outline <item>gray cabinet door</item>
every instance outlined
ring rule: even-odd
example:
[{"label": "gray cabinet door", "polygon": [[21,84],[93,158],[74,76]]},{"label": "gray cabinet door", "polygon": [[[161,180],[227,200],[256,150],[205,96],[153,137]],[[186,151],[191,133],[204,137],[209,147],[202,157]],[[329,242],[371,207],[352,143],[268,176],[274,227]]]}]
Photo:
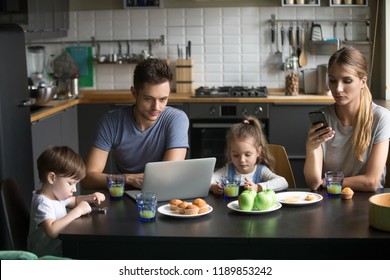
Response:
[{"label": "gray cabinet door", "polygon": [[31,127],[33,148],[34,170],[34,184],[35,188],[40,188],[40,181],[38,176],[37,165],[36,161],[41,153],[50,146],[57,145],[64,146],[68,146],[78,153],[79,152],[78,143],[78,138],[77,105],[70,108],[33,123]]},{"label": "gray cabinet door", "polygon": [[33,151],[34,167],[34,183],[35,189],[40,188],[40,181],[38,175],[37,164],[37,160],[40,154],[51,145],[62,145],[61,117],[61,113],[49,117],[41,120],[32,124],[31,128],[32,136]]},{"label": "gray cabinet door", "polygon": [[297,187],[306,187],[303,174],[303,169],[305,158],[305,146],[308,130],[310,126],[310,121],[308,115],[309,111],[316,111],[328,104],[299,104],[295,105],[287,104],[271,104],[270,108],[269,131],[269,142],[273,144],[278,144],[285,147],[291,163]]}]

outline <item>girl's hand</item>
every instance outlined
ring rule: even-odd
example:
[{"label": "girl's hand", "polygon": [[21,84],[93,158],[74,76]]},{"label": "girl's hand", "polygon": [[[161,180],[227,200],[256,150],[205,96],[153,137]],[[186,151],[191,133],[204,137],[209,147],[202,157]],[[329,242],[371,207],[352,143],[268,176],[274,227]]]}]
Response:
[{"label": "girl's hand", "polygon": [[222,185],[218,182],[211,184],[210,188],[210,192],[211,191],[216,195],[222,195],[223,193],[223,189]]},{"label": "girl's hand", "polygon": [[335,131],[330,127],[328,127],[322,128],[323,124],[319,123],[314,125],[309,129],[308,134],[306,145],[310,150],[314,150],[318,148],[325,142],[334,137],[335,133]]},{"label": "girl's hand", "polygon": [[256,191],[256,192],[260,191],[258,189],[259,186],[256,184],[251,180],[247,178],[245,178],[244,187],[246,189],[251,189]]},{"label": "girl's hand", "polygon": [[101,202],[105,200],[105,196],[104,194],[99,192],[96,192],[91,195],[92,197],[93,202],[92,200],[92,202],[96,205],[100,205]]}]

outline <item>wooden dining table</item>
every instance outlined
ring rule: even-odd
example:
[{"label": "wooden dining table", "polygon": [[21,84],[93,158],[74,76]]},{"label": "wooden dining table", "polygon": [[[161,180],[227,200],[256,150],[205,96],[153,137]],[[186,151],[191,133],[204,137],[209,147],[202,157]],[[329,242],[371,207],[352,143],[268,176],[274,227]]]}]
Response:
[{"label": "wooden dining table", "polygon": [[[378,193],[390,192],[390,189],[381,189],[374,193],[356,192],[351,200],[327,197],[326,190],[315,192],[324,198],[312,204],[283,204],[280,209],[264,213],[243,213],[226,207],[232,200],[226,200],[221,196],[216,196],[210,193],[205,199],[212,209],[207,215],[192,217],[179,217],[158,213],[155,221],[146,223],[138,221],[138,214],[135,201],[126,196],[116,201],[108,199],[102,204],[108,208],[107,214],[91,213],[73,221],[59,236],[62,241],[64,256],[77,259],[122,259],[197,259],[202,260],[263,259],[276,260],[379,259],[390,259],[390,233],[372,228],[369,224],[369,197]],[[288,189],[292,191],[309,192],[309,189]],[[159,206],[164,206],[169,202],[159,202]]]}]

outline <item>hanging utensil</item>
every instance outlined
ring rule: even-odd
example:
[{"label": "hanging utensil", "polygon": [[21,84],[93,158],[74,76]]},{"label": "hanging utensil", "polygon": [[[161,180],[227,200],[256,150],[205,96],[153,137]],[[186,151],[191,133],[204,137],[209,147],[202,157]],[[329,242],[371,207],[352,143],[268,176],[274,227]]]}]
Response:
[{"label": "hanging utensil", "polygon": [[275,41],[275,26],[271,26],[271,31],[270,29],[271,33],[271,52],[273,52],[273,45]]},{"label": "hanging utensil", "polygon": [[277,31],[275,35],[276,35],[276,47],[277,49],[275,53],[275,64],[282,64],[283,62],[282,56],[282,52],[279,49],[279,36],[278,31],[279,27],[277,24],[276,30],[277,28],[276,32]]},{"label": "hanging utensil", "polygon": [[292,28],[291,30],[291,44],[292,52],[291,56],[297,56],[297,51],[296,38],[295,31],[294,33]]},{"label": "hanging utensil", "polygon": [[296,30],[296,54],[298,58],[299,58],[299,57],[301,53],[301,46],[300,33],[300,29],[297,25]]},{"label": "hanging utensil", "polygon": [[289,53],[291,57],[292,54],[292,39],[293,27],[291,24],[288,30],[289,47]]},{"label": "hanging utensil", "polygon": [[307,58],[305,50],[305,30],[306,29],[302,28],[301,33],[301,39],[300,37],[301,43],[301,51],[298,62],[300,67],[306,66],[307,64]]}]

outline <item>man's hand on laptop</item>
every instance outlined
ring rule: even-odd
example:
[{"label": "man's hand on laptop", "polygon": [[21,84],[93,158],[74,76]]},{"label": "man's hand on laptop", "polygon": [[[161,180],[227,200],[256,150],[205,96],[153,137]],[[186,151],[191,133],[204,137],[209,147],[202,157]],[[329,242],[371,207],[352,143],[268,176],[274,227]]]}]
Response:
[{"label": "man's hand on laptop", "polygon": [[129,186],[134,187],[138,189],[141,189],[143,185],[144,178],[144,174],[142,173],[138,173],[140,174],[125,174],[126,176],[126,185]]}]

